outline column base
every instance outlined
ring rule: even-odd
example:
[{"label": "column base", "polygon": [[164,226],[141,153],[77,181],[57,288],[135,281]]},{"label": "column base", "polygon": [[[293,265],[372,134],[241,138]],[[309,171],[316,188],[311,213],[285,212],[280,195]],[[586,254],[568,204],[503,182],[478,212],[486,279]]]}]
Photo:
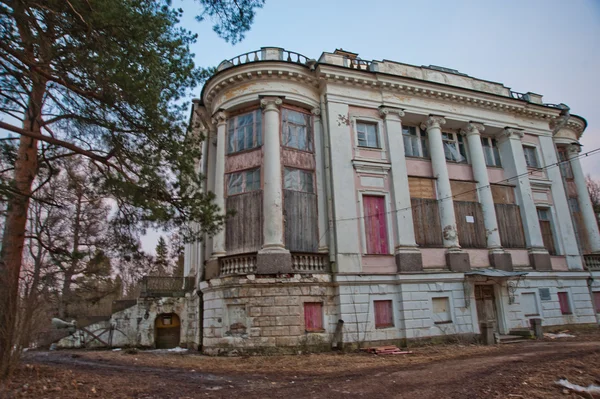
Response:
[{"label": "column base", "polygon": [[508,271],[513,271],[513,267],[512,258],[511,254],[503,251],[497,251],[491,250],[489,253],[489,259],[491,267],[499,270]]},{"label": "column base", "polygon": [[448,267],[451,271],[460,272],[471,271],[470,259],[469,254],[465,252],[459,250],[453,249],[449,249],[446,253],[446,263]]},{"label": "column base", "polygon": [[538,271],[552,271],[551,259],[549,253],[544,249],[540,250],[534,249],[529,249],[529,258],[530,264],[532,268]]},{"label": "column base", "polygon": [[290,252],[286,249],[280,248],[261,249],[257,254],[257,274],[288,274],[293,272],[292,267],[292,261]]},{"label": "column base", "polygon": [[206,263],[204,270],[204,276],[203,280],[206,281],[210,280],[214,278],[218,278],[220,274],[220,265],[219,258],[210,258]]},{"label": "column base", "polygon": [[395,262],[397,266],[397,272],[418,272],[423,270],[422,254],[418,249],[414,248],[401,248],[396,251],[395,257]]}]

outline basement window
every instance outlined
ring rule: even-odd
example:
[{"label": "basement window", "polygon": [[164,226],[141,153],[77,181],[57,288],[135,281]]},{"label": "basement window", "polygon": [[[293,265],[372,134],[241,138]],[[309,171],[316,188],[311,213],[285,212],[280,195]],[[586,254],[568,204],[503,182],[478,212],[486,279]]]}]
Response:
[{"label": "basement window", "polygon": [[378,328],[386,328],[395,326],[394,325],[393,310],[392,301],[390,300],[375,300],[374,303],[375,327]]},{"label": "basement window", "polygon": [[567,292],[558,292],[558,297],[561,313],[562,314],[564,315],[568,315],[572,314],[569,298]]},{"label": "basement window", "polygon": [[452,323],[452,319],[450,309],[450,302],[449,297],[436,297],[438,298],[432,298],[433,320],[435,324],[443,324]]},{"label": "basement window", "polygon": [[305,330],[309,332],[320,332],[324,331],[323,324],[323,304],[320,302],[305,302],[304,305]]}]

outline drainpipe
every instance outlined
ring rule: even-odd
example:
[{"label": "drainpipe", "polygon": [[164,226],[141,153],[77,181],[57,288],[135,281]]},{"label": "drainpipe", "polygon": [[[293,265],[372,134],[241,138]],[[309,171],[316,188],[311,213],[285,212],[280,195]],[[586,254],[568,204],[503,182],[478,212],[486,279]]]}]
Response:
[{"label": "drainpipe", "polygon": [[329,249],[329,257],[330,263],[336,263],[336,248],[334,222],[333,201],[333,196],[331,183],[330,150],[330,142],[328,130],[328,125],[329,117],[325,103],[325,94],[320,94],[320,101],[322,128],[324,148],[325,186],[327,199],[328,221],[328,229],[329,241],[328,245]]}]

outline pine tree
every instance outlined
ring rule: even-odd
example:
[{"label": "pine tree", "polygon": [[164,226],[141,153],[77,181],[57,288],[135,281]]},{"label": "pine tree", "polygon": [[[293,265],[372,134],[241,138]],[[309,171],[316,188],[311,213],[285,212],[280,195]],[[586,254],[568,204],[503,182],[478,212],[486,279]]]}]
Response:
[{"label": "pine tree", "polygon": [[153,274],[159,276],[166,276],[169,274],[171,268],[169,263],[169,256],[167,244],[163,236],[160,236],[157,244],[155,249],[156,253],[156,257],[155,257]]}]

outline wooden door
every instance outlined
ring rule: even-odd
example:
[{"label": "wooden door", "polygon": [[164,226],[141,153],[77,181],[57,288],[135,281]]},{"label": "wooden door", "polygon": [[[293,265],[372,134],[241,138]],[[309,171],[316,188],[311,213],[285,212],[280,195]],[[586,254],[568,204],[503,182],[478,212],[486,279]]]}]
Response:
[{"label": "wooden door", "polygon": [[180,342],[180,321],[178,316],[172,312],[168,314],[162,314],[157,317],[155,322],[156,330],[156,339],[155,341],[157,349],[171,349],[179,346]]},{"label": "wooden door", "polygon": [[367,243],[366,244],[368,254],[389,254],[387,223],[387,217],[385,203],[385,197],[379,196],[367,196],[363,196],[364,210],[365,235]]},{"label": "wooden door", "polygon": [[475,285],[475,295],[477,312],[479,323],[493,321],[495,322],[494,332],[498,332],[498,322],[495,302],[494,287],[493,285]]}]

